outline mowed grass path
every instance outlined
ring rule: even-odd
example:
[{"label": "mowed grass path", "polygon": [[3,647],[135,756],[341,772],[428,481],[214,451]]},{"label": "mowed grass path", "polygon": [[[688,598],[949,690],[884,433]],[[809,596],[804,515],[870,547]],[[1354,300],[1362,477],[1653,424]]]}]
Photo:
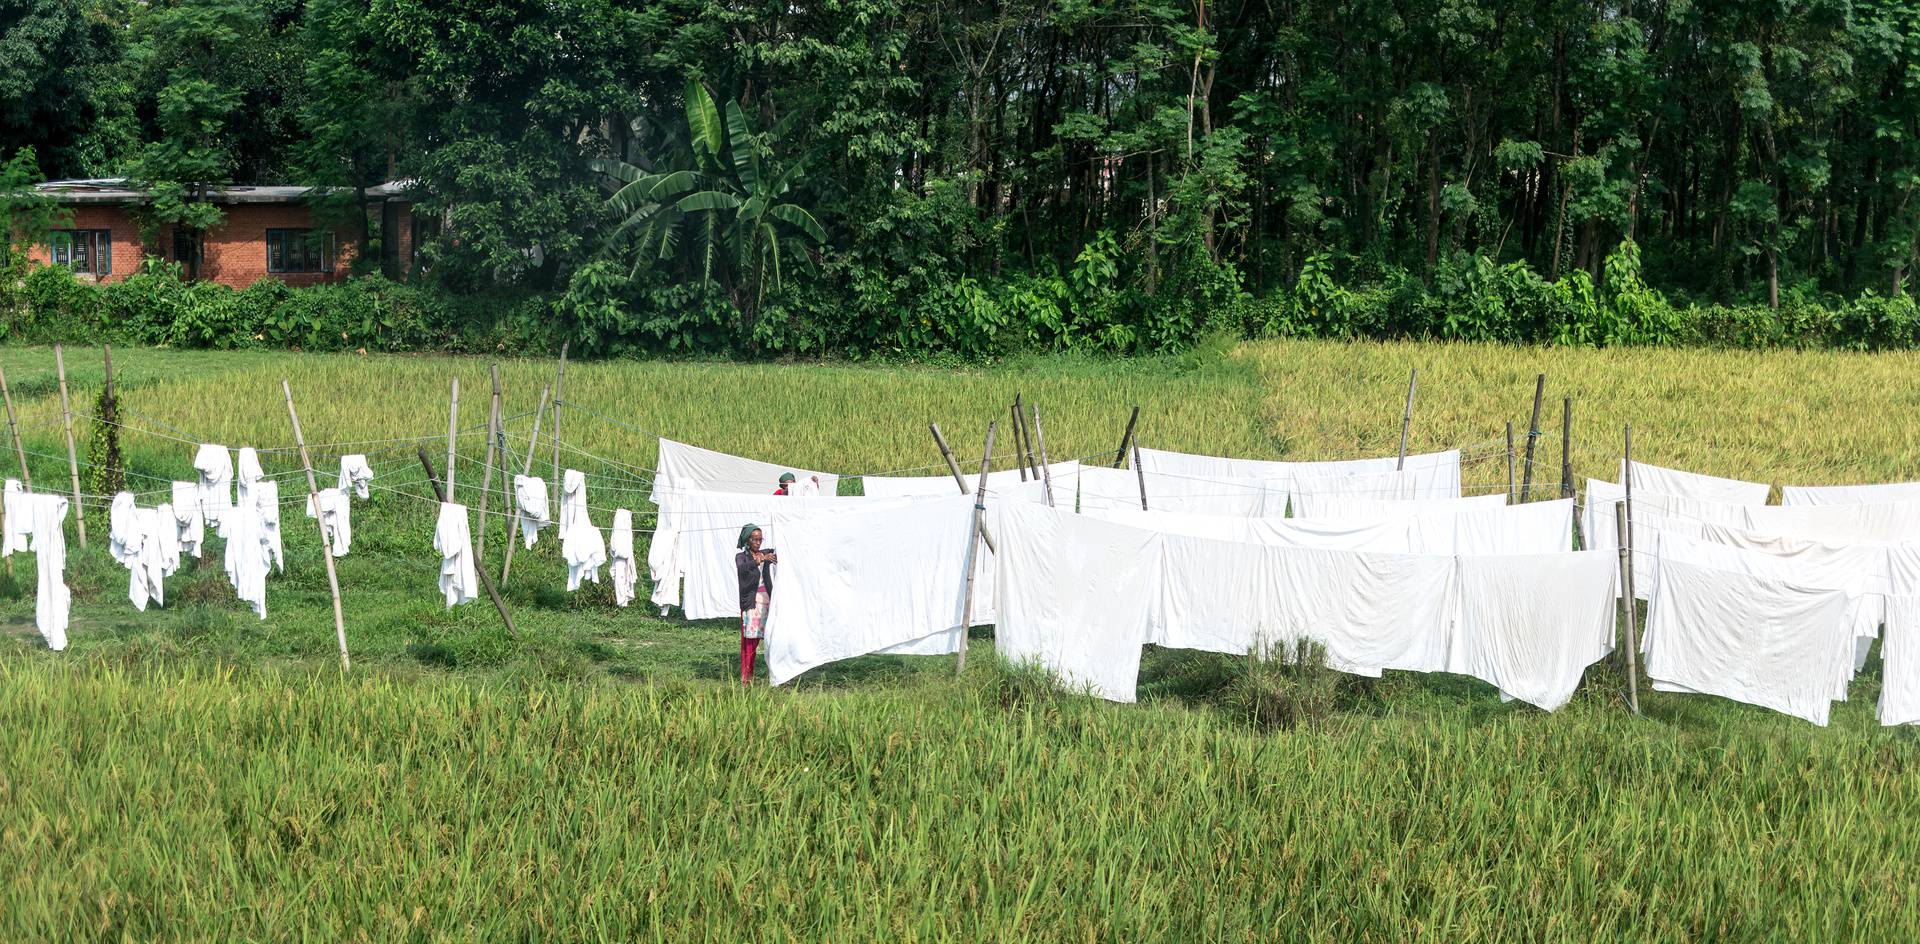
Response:
[{"label": "mowed grass path", "polygon": [[[1709,698],[1649,694],[1644,719],[1625,714],[1609,667],[1559,714],[1503,703],[1484,684],[1440,675],[1343,684],[1338,713],[1308,730],[1257,732],[1209,698],[1235,660],[1154,652],[1143,667],[1143,705],[1121,706],[1037,694],[992,667],[990,633],[973,639],[976,667],[956,682],[948,659],[868,658],[814,672],[787,691],[728,686],[734,630],[615,608],[604,585],[565,595],[551,540],[517,555],[507,593],[523,635],[507,640],[485,603],[447,612],[435,593],[430,510],[408,443],[368,443],[387,487],[355,510],[355,551],[340,562],[356,670],[340,678],[316,537],[295,506],[285,517],[290,572],[270,579],[268,620],[240,610],[213,559],[169,581],[169,606],[141,615],[125,602],[125,572],[106,557],[104,508],[89,509],[93,546],[69,559],[76,600],[72,650],[48,654],[32,632],[31,556],[0,578],[0,782],[0,939],[1292,940],[1916,939],[1920,752],[1911,733],[1876,727],[1872,670],[1826,729]],[[1408,368],[1421,370],[1413,449],[1471,445],[1470,483],[1505,482],[1503,422],[1523,438],[1534,373],[1550,375],[1537,480],[1558,487],[1559,398],[1576,396],[1573,459],[1578,475],[1610,475],[1622,424],[1634,423],[1636,458],[1727,475],[1805,484],[1918,478],[1913,355],[1543,351],[1442,345],[1284,343],[1125,363],[1044,360],[992,369],[574,363],[566,371],[565,462],[595,474],[595,506],[639,505],[655,432],[700,445],[851,473],[936,464],[927,421],[977,463],[980,437],[1017,390],[1041,405],[1052,456],[1110,454],[1135,403],[1146,445],[1253,457],[1327,458],[1392,452]],[[475,359],[115,351],[127,425],[125,446],[136,489],[190,473],[193,439],[277,447],[291,441],[278,381],[291,379],[309,439],[329,442],[443,435],[448,378],[461,377],[463,426],[484,421],[488,362]],[[66,484],[50,350],[0,349],[42,489]],[[553,363],[502,362],[510,415],[530,411]],[[67,351],[76,410],[89,411],[100,380],[99,351]],[[477,504],[479,438],[462,438],[461,500]],[[531,418],[510,425],[518,465]]]}]

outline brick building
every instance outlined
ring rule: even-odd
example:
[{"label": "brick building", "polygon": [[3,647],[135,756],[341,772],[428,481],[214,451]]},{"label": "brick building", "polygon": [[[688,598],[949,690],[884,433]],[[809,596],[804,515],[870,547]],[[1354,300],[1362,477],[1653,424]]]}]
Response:
[{"label": "brick building", "polygon": [[[36,262],[65,266],[84,279],[110,282],[124,279],[153,258],[176,264],[183,278],[209,280],[240,289],[269,276],[296,287],[343,280],[360,249],[354,229],[330,227],[316,220],[308,204],[312,188],[292,186],[228,186],[213,188],[208,196],[222,210],[223,223],[203,232],[175,226],[161,226],[154,245],[143,242],[136,213],[149,197],[118,179],[53,181],[39,185],[36,191],[65,206],[69,217],[31,252]],[[383,241],[382,268],[392,278],[402,278],[412,269],[420,232],[404,183],[390,183],[367,189],[368,226],[392,235]]]}]

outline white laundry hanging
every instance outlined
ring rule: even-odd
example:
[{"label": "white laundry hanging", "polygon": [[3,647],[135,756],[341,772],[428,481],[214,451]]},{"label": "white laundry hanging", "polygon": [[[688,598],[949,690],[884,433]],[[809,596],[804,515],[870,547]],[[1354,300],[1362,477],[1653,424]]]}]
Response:
[{"label": "white laundry hanging", "polygon": [[1498,688],[1504,696],[1553,712],[1567,703],[1578,688],[1586,668],[1612,651],[1618,555],[1599,550],[1573,553],[1500,556],[1463,556],[1459,558],[1459,619],[1455,630],[1449,670],[1478,678]]},{"label": "white laundry hanging", "polygon": [[33,523],[30,493],[26,492],[19,480],[10,478],[4,481],[4,506],[0,508],[0,517],[4,517],[4,536],[0,538],[0,556],[10,555],[16,551],[29,551]]},{"label": "white laundry hanging", "polygon": [[232,490],[234,470],[232,455],[224,445],[205,444],[199,447],[193,464],[197,472],[200,497],[199,509],[204,521],[214,524],[218,535],[226,537],[225,514],[233,507],[234,501]]},{"label": "white laundry hanging", "polygon": [[305,506],[307,518],[317,518],[334,557],[345,557],[350,550],[352,537],[350,502],[345,491],[339,488],[325,488],[309,496]]},{"label": "white laundry hanging", "polygon": [[[1081,469],[1079,506],[1082,511],[1137,510],[1141,508],[1141,482],[1144,477],[1149,510],[1197,514],[1236,516],[1278,516],[1285,511],[1285,490],[1264,480],[1248,478],[1203,478],[1185,474],[1152,472],[1138,473],[1131,470],[1088,466]],[[1059,502],[1056,494],[1056,507],[1066,507]]]},{"label": "white laundry hanging", "polygon": [[1630,463],[1621,459],[1621,482],[1626,482],[1627,469],[1631,468],[1632,484],[1636,494],[1643,490],[1671,496],[1737,505],[1765,505],[1772,487],[1768,484],[1720,477],[1636,462]]},{"label": "white laundry hanging", "polygon": [[561,553],[568,567],[567,588],[569,592],[576,591],[582,582],[599,582],[599,568],[607,562],[606,544],[600,530],[591,523],[587,502],[585,474],[577,470],[569,469],[564,472],[560,516]]},{"label": "white laundry hanging", "polygon": [[137,553],[139,542],[133,515],[136,505],[136,498],[131,492],[123,491],[117,493],[111,501],[109,509],[109,552],[115,561],[125,565],[129,563],[133,554]]},{"label": "white laundry hanging", "polygon": [[1414,515],[1449,514],[1508,506],[1507,495],[1503,492],[1471,497],[1427,499],[1398,499],[1323,492],[1315,493],[1295,492],[1292,499],[1293,517],[1338,519],[1352,521],[1410,517]]},{"label": "white laundry hanging", "polygon": [[1407,520],[1410,532],[1409,549],[1415,553],[1463,555],[1528,555],[1571,552],[1575,504],[1573,498],[1548,501],[1461,511],[1413,515]]},{"label": "white laundry hanging", "polygon": [[235,589],[238,599],[251,605],[260,619],[264,619],[266,607],[265,581],[273,560],[273,554],[259,502],[252,500],[235,504],[223,518],[226,540],[223,561],[225,572]]},{"label": "white laundry hanging", "polygon": [[172,485],[170,506],[174,517],[176,532],[176,541],[183,553],[198,558],[202,556],[202,547],[204,540],[204,516],[201,508],[202,502],[198,484],[193,482],[174,481]]},{"label": "white laundry hanging", "polygon": [[164,579],[177,571],[180,561],[180,549],[177,539],[177,530],[171,505],[163,504],[155,508],[133,510],[133,528],[137,543],[126,563],[130,571],[129,598],[136,608],[144,612],[149,602],[164,606]]},{"label": "white laundry hanging", "polygon": [[1786,506],[1857,504],[1878,504],[1920,501],[1920,481],[1836,486],[1783,486],[1781,505]]},{"label": "white laundry hanging", "polygon": [[514,478],[515,508],[525,548],[531,550],[535,545],[538,532],[552,524],[547,483],[539,477],[517,474]]},{"label": "white laundry hanging", "polygon": [[1201,478],[1224,479],[1240,478],[1282,480],[1298,476],[1307,478],[1348,476],[1402,471],[1422,473],[1425,483],[1416,498],[1458,497],[1459,493],[1460,450],[1451,450],[1405,456],[1404,461],[1397,456],[1353,460],[1293,461],[1241,459],[1173,452],[1142,447],[1138,452],[1143,470]]},{"label": "white laundry hanging", "polygon": [[616,605],[627,607],[634,597],[637,583],[637,569],[635,558],[632,512],[624,507],[615,511],[609,541],[609,576],[613,586]]},{"label": "white laundry hanging", "polygon": [[1883,649],[1882,685],[1876,714],[1882,725],[1905,725],[1920,724],[1920,596],[1896,595],[1887,597]]},{"label": "white laundry hanging", "polygon": [[1850,663],[1854,636],[1848,593],[1836,590],[1813,590],[1776,580],[1710,568],[1668,558],[1663,563],[1648,615],[1646,670],[1655,690],[1715,695],[1776,710],[1825,727],[1835,695],[1835,684]]},{"label": "white laundry hanging", "polygon": [[243,447],[238,450],[235,471],[235,504],[242,504],[252,499],[255,486],[266,478],[259,462],[257,450],[252,447]]},{"label": "white laundry hanging", "polygon": [[960,495],[867,510],[826,510],[792,505],[774,508],[767,528],[780,534],[778,579],[774,582],[766,632],[770,679],[777,686],[819,665],[872,653],[931,655],[957,652],[964,639],[962,620],[969,545],[972,539],[973,501]]},{"label": "white laundry hanging", "polygon": [[433,549],[442,556],[438,584],[448,607],[469,602],[478,596],[479,582],[471,539],[471,529],[466,506],[442,501],[433,539]]},{"label": "white laundry hanging", "polygon": [[63,651],[66,647],[71,605],[71,591],[64,581],[66,550],[64,523],[70,505],[68,499],[57,495],[29,494],[26,502],[32,527],[32,550],[36,557],[36,585],[35,624],[52,651]]},{"label": "white laundry hanging", "polygon": [[255,483],[252,489],[253,500],[259,509],[263,539],[275,569],[284,573],[285,567],[279,503],[278,480],[263,479]]},{"label": "white laundry hanging", "polygon": [[[866,497],[893,498],[933,498],[961,494],[960,484],[950,475],[904,477],[890,476],[861,476],[863,492]],[[1077,459],[1052,464],[1044,468],[1052,481],[1055,507],[1072,509],[1079,490],[1079,479],[1082,465]],[[1025,478],[1017,468],[988,473],[987,483],[988,491],[1003,494],[1031,480],[1032,471]],[[973,494],[978,478],[977,472],[963,474],[966,494]]]},{"label": "white laundry hanging", "polygon": [[336,488],[344,495],[350,491],[359,498],[364,500],[370,497],[369,486],[374,477],[374,472],[364,454],[348,454],[341,456]]},{"label": "white laundry hanging", "polygon": [[777,488],[780,476],[790,472],[799,480],[818,476],[822,496],[837,496],[839,476],[829,473],[814,471],[741,457],[685,444],[662,438],[659,442],[659,454],[651,500],[658,504],[666,495],[683,491],[728,492],[751,494],[770,494]]}]

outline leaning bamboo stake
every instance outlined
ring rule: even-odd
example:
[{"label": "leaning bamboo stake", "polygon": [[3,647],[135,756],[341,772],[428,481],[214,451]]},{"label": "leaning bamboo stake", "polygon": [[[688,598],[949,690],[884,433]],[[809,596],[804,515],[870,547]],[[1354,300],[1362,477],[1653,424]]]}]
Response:
[{"label": "leaning bamboo stake", "polygon": [[85,517],[78,474],[77,455],[73,431],[72,416],[61,345],[56,344],[54,348],[66,443],[69,459],[70,476],[77,533],[79,546],[86,548],[87,542],[84,521]]},{"label": "leaning bamboo stake", "polygon": [[1621,596],[1624,621],[1625,644],[1629,689],[1629,704],[1635,715],[1640,713],[1637,678],[1638,670],[1637,661],[1636,604],[1631,581],[1632,566],[1631,557],[1632,552],[1628,538],[1629,530],[1629,517],[1625,503],[1615,504],[1623,592]]},{"label": "leaning bamboo stake", "polygon": [[1012,421],[1012,431],[1014,439],[1014,454],[1017,465],[1024,471],[1031,469],[1034,478],[1040,473],[1034,464],[1031,431],[1028,427],[1025,415],[1025,407],[1020,394],[1016,394],[1013,406],[1014,417]]},{"label": "leaning bamboo stake", "polygon": [[1138,440],[1134,444],[1134,453],[1133,464],[1138,483],[1142,511],[1148,510],[1148,499],[1143,466],[1140,460]]},{"label": "leaning bamboo stake", "polygon": [[1508,421],[1505,425],[1506,449],[1505,454],[1507,483],[1506,488],[1508,504],[1513,504],[1515,497],[1515,449],[1512,422]]},{"label": "leaning bamboo stake", "polygon": [[494,364],[490,366],[492,388],[489,417],[486,433],[486,449],[483,467],[483,479],[479,502],[479,526],[475,533],[475,557],[477,568],[484,560],[484,540],[487,529],[487,514],[496,454],[496,437],[500,420],[501,394],[498,365]]},{"label": "leaning bamboo stake", "polygon": [[1525,457],[1522,484],[1520,494],[1520,502],[1525,504],[1529,499],[1533,475],[1536,444],[1540,434],[1539,423],[1545,376],[1543,372],[1537,376],[1528,435],[1525,448]]},{"label": "leaning bamboo stake", "polygon": [[27,491],[32,491],[32,483],[23,443],[17,426],[16,417],[3,369],[0,369],[0,399],[4,400],[8,426],[16,453],[23,486]]},{"label": "leaning bamboo stake", "polygon": [[553,388],[552,409],[553,420],[551,433],[552,443],[552,479],[555,503],[558,503],[561,478],[561,402],[563,394],[564,375],[570,340],[563,342]]},{"label": "leaning bamboo stake", "polygon": [[1050,471],[1038,406],[1035,403],[1032,407],[1032,428],[1039,451],[1041,480],[1044,496],[1049,507],[1056,507],[1055,500],[1051,485]]},{"label": "leaning bamboo stake", "polygon": [[1414,403],[1417,381],[1417,368],[1411,370],[1408,389],[1403,412],[1403,420],[1400,434],[1398,456],[1396,467],[1397,471],[1404,469],[1404,460],[1406,456],[1411,413]]},{"label": "leaning bamboo stake", "polygon": [[447,438],[447,464],[445,468],[446,478],[445,483],[448,495],[448,500],[452,501],[457,493],[455,483],[456,442],[458,430],[459,384],[457,375],[451,382],[449,424]]},{"label": "leaning bamboo stake", "polygon": [[[1020,443],[1021,409],[1016,396],[1016,402],[1010,405],[1011,424],[1010,428],[1013,429],[1016,443]],[[1028,481],[1028,472],[1025,462],[1016,463],[1021,483]]]},{"label": "leaning bamboo stake", "polygon": [[965,672],[968,642],[972,618],[974,577],[977,564],[978,539],[985,531],[984,512],[984,497],[997,426],[997,422],[990,422],[986,437],[981,468],[976,487],[973,512],[974,522],[967,553],[963,597],[963,608],[956,665],[956,676]]},{"label": "leaning bamboo stake", "polygon": [[1574,491],[1570,457],[1571,439],[1571,421],[1572,397],[1563,398],[1561,450],[1561,483],[1560,498],[1573,497]]},{"label": "leaning bamboo stake", "polygon": [[[963,475],[937,424],[930,423],[929,428],[942,455],[962,495],[969,491]],[[977,529],[989,552],[997,552],[997,548],[990,532],[982,521]]]},{"label": "leaning bamboo stake", "polygon": [[1125,428],[1121,442],[1112,465],[1113,468],[1120,468],[1126,459],[1140,410],[1138,406],[1134,406]]},{"label": "leaning bamboo stake", "polygon": [[[541,419],[546,410],[550,388],[543,387],[539,405],[534,414],[534,423],[521,476],[530,475],[539,438]],[[520,514],[516,495],[515,501],[510,504],[509,528],[501,578],[502,586],[506,583],[510,569],[515,547]]]},{"label": "leaning bamboo stake", "polygon": [[[1634,533],[1632,469],[1633,465],[1631,455],[1631,424],[1624,426],[1624,448],[1622,470],[1624,493],[1625,522],[1624,545],[1629,551],[1633,550]],[[1626,588],[1631,597],[1635,591],[1634,570],[1630,559],[1625,574]]]},{"label": "leaning bamboo stake", "polygon": [[[475,571],[489,595],[510,635],[517,636],[517,629],[494,582],[484,568],[476,566]],[[418,457],[439,500],[444,503],[449,503],[448,496],[434,470],[426,449],[422,446],[417,448]]]},{"label": "leaning bamboo stake", "polygon": [[283,392],[309,487],[309,501],[312,505],[321,536],[322,555],[331,593],[339,654],[343,673],[350,671],[350,659],[344,625],[343,608],[336,567],[324,516],[317,499],[318,489],[317,481],[291,394],[289,381],[283,379]]}]

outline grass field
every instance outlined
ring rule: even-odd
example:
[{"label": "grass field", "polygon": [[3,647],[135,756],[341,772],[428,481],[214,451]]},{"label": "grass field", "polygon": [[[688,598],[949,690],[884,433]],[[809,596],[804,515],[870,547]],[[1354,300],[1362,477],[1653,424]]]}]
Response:
[{"label": "grass field", "polygon": [[[354,510],[355,551],[340,562],[355,672],[339,676],[318,539],[294,507],[286,517],[289,573],[271,578],[266,621],[240,608],[214,560],[172,579],[167,608],[140,615],[125,602],[125,572],[104,553],[105,507],[88,508],[92,547],[68,561],[76,603],[68,653],[46,653],[32,629],[31,559],[0,586],[0,844],[0,939],[1293,940],[1916,939],[1920,745],[1872,721],[1877,673],[1863,675],[1828,729],[1705,697],[1647,695],[1643,719],[1623,711],[1613,670],[1597,668],[1575,703],[1553,715],[1501,701],[1487,685],[1443,675],[1342,683],[1331,716],[1290,732],[1256,730],[1214,697],[1236,661],[1159,651],[1144,663],[1141,705],[1119,706],[1052,695],[992,665],[990,632],[974,635],[975,667],[955,681],[948,659],[865,658],[816,671],[786,690],[737,690],[733,628],[616,609],[604,585],[566,595],[552,541],[517,556],[506,593],[523,635],[508,640],[485,603],[447,611],[435,593],[430,512],[409,437],[444,461],[448,378],[460,376],[463,426],[484,422],[488,362],[461,358],[114,351],[132,488],[189,475],[193,441],[278,447],[292,442],[278,381],[290,378],[309,440],[374,452],[384,488]],[[1721,474],[1803,484],[1920,478],[1914,355],[1524,350],[1464,346],[1294,343],[1207,350],[1185,358],[1117,363],[1044,360],[989,369],[610,363],[568,365],[563,461],[593,473],[594,505],[639,507],[657,433],[704,446],[853,473],[931,466],[930,420],[968,455],[1017,390],[1042,407],[1052,457],[1110,454],[1133,404],[1148,446],[1260,457],[1327,458],[1392,452],[1408,368],[1421,370],[1411,448],[1469,447],[1469,484],[1505,483],[1503,422],[1524,433],[1534,373],[1549,374],[1538,479],[1558,487],[1560,396],[1576,397],[1572,460],[1578,475],[1608,475],[1629,421],[1638,459]],[[0,349],[40,487],[67,482],[50,350]],[[516,468],[550,361],[502,363]],[[76,410],[90,411],[101,377],[99,351],[67,351]],[[482,437],[461,437],[460,499],[476,505]],[[291,454],[270,453],[270,474],[296,469]]]}]

